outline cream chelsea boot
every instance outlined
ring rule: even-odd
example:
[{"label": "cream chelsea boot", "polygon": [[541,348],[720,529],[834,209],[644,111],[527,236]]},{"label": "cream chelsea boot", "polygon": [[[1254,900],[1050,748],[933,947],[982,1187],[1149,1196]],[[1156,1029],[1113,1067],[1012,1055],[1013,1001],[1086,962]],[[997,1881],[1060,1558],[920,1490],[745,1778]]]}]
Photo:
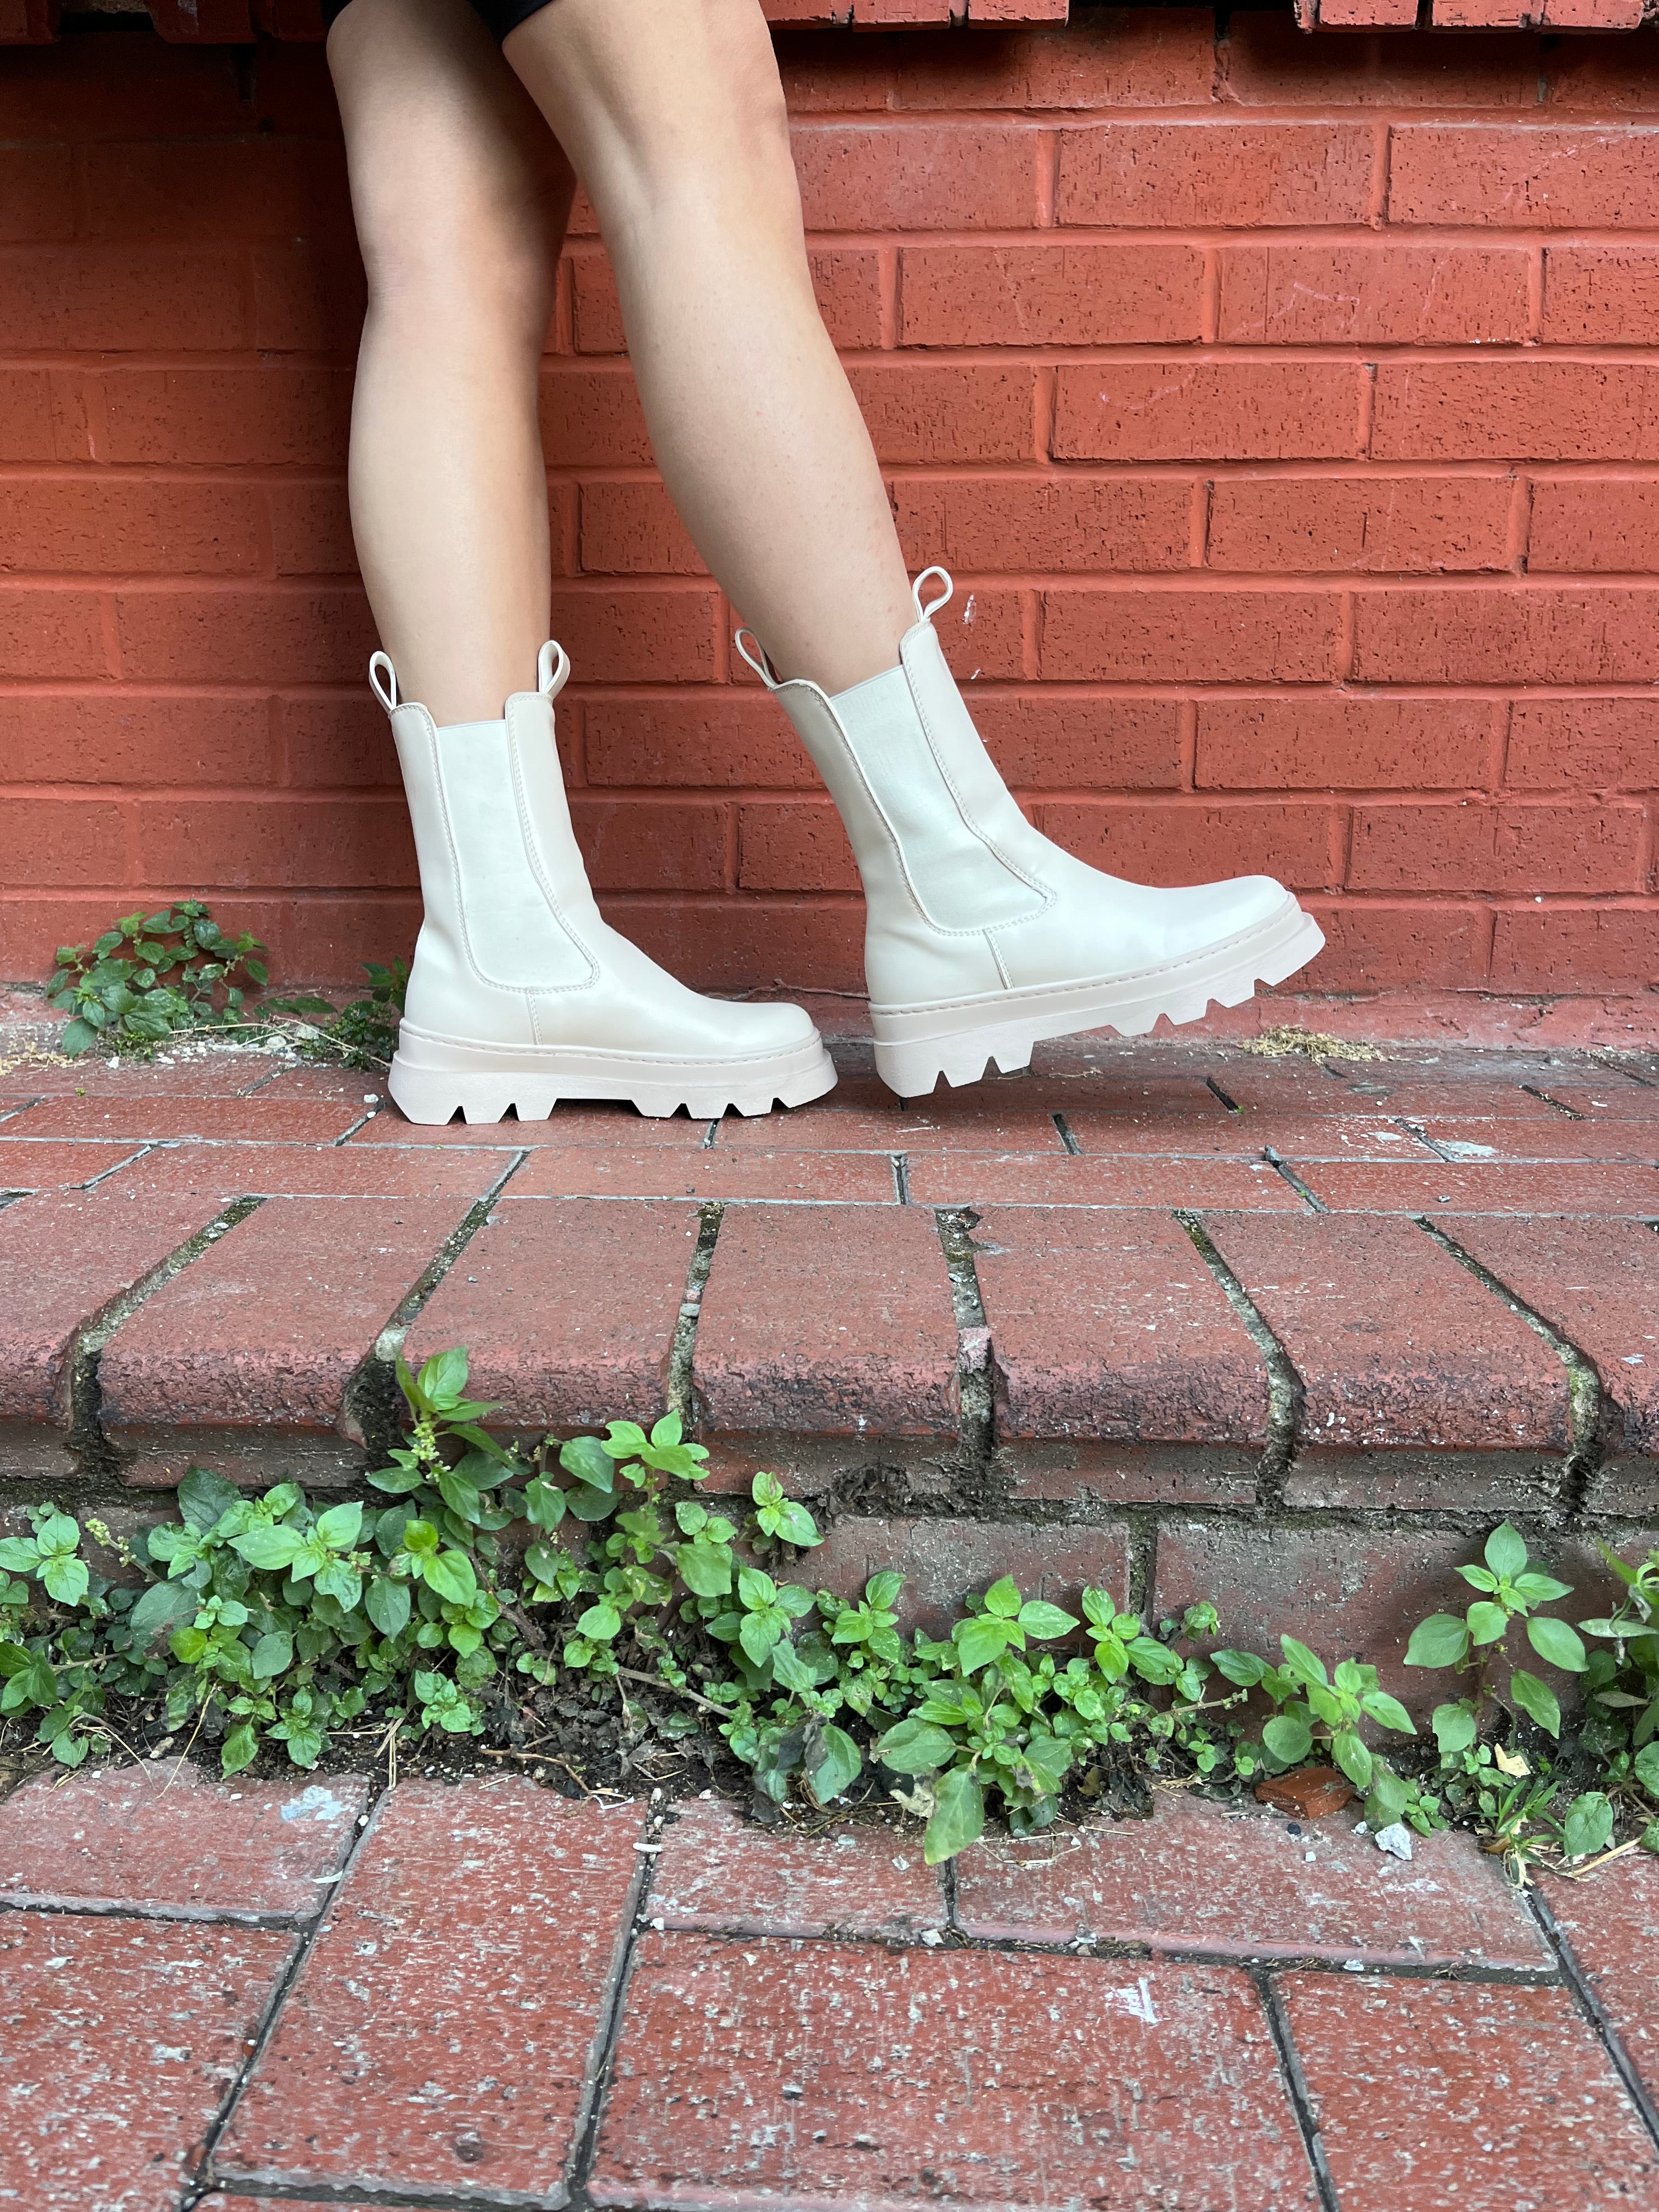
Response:
[{"label": "cream chelsea boot", "polygon": [[563,648],[549,642],[539,655],[538,689],[509,697],[502,720],[437,726],[423,705],[400,702],[392,662],[381,652],[371,659],[369,682],[391,720],[412,820],[424,907],[388,1089],[410,1121],[435,1125],[462,1111],[469,1122],[545,1117],[558,1100],[630,1100],[645,1115],[757,1114],[813,1099],[834,1087],[835,1069],[807,1013],[793,1005],[730,1003],[694,994],[601,920],[574,836],[556,746],[553,702],[570,674]]},{"label": "cream chelsea boot", "polygon": [[[1179,890],[1146,887],[1097,872],[1056,846],[1027,822],[987,754],[944,656],[930,617],[951,595],[949,574],[932,568],[915,585],[917,621],[899,642],[900,665],[832,697],[807,680],[779,681],[762,652],[738,648],[784,705],[841,811],[860,869],[867,902],[866,963],[878,1075],[902,1097],[927,1096],[941,1073],[952,1085],[979,1080],[991,1059],[1006,1073],[1027,1066],[1036,1041],[1107,1025],[1127,1036],[1148,1031],[1162,1014],[1176,1023],[1201,1017],[1211,1000],[1233,1006],[1250,998],[1256,982],[1279,983],[1311,959],[1324,944],[1322,931],[1279,883],[1261,876]],[[921,589],[930,575],[943,578],[943,592],[924,605]]]}]

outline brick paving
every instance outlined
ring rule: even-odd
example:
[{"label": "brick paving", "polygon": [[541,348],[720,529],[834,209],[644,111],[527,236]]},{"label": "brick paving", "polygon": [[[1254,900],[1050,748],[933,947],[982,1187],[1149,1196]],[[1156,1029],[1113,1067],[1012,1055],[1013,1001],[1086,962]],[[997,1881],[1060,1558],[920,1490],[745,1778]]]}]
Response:
[{"label": "brick paving", "polygon": [[1659,1863],[1629,1857],[1531,1903],[1462,1834],[1420,1839],[1407,1865],[1377,1851],[1346,1810],[1316,1822],[1159,1791],[1152,1817],[985,1842],[947,1873],[923,1866],[916,1826],[799,1820],[766,1832],[719,1800],[569,1802],[519,1778],[405,1782],[379,1796],[351,1777],[222,1784],[173,1765],[35,1778],[0,1805],[0,2033],[7,2055],[2,2203],[30,2212],[243,2212],[257,2204],[555,2208],[577,2203],[738,2212],[787,2203],[852,2211],[940,2201],[1048,2211],[1554,2212],[1659,2203],[1650,1993],[1659,1939]]},{"label": "brick paving", "polygon": [[1036,1072],[904,1103],[870,1075],[867,1040],[846,1036],[838,1090],[797,1112],[707,1124],[595,1103],[560,1107],[545,1122],[415,1127],[369,1077],[240,1053],[155,1066],[16,1065],[0,1085],[0,1520],[42,1492],[117,1515],[144,1510],[193,1459],[251,1486],[291,1477],[337,1491],[359,1486],[384,1441],[393,1358],[464,1343],[502,1434],[562,1431],[676,1405],[709,1451],[710,1483],[729,1492],[767,1465],[812,1504],[830,1533],[819,1568],[839,1588],[888,1565],[910,1572],[909,1618],[935,1620],[1005,1563],[1073,1609],[1084,1578],[1139,1588],[1152,1608],[1217,1598],[1231,1635],[1297,1627],[1321,1646],[1378,1657],[1398,1694],[1422,1696],[1399,1663],[1400,1625],[1462,1600],[1468,1516],[1513,1515],[1565,1543],[1582,1583],[1596,1578],[1596,1540],[1627,1547],[1659,1525],[1659,1056],[1564,1050],[1398,1048],[1385,1060],[1266,1060],[1231,1044],[1076,1042],[1041,1054]]}]

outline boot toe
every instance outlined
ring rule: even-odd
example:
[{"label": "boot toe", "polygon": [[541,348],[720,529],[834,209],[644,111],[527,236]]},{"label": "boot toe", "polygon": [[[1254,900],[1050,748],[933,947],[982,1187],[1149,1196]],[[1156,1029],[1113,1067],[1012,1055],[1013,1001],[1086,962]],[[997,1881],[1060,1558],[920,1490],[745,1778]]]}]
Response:
[{"label": "boot toe", "polygon": [[734,1048],[746,1053],[763,1054],[793,1051],[815,1042],[817,1033],[812,1019],[804,1008],[791,1003],[754,1003],[738,1001],[722,1006],[722,1018],[729,1018],[731,1043]]}]

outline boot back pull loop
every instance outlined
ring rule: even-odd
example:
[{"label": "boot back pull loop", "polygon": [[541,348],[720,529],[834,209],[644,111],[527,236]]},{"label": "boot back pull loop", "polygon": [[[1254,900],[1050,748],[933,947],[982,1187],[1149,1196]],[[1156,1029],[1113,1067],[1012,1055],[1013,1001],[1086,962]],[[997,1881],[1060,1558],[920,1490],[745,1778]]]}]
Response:
[{"label": "boot back pull loop", "polygon": [[568,682],[571,671],[570,659],[562,646],[556,641],[549,640],[540,649],[538,663],[538,687],[540,693],[550,701],[556,698]]},{"label": "boot back pull loop", "polygon": [[399,695],[395,669],[390,657],[382,651],[377,651],[371,656],[368,666],[368,682],[377,698],[389,715],[396,713],[399,704]]},{"label": "boot back pull loop", "polygon": [[[734,642],[741,657],[761,679],[769,690],[775,691],[781,688],[781,680],[777,678],[763,647],[753,632],[745,629],[739,629],[734,635]],[[744,642],[746,638],[755,648],[752,653]]]},{"label": "boot back pull loop", "polygon": [[[953,594],[953,581],[949,573],[942,567],[935,565],[924,569],[917,576],[913,586],[913,597],[919,621],[927,621],[951,599]],[[930,576],[942,579],[943,589],[938,597],[924,604],[921,589]]]}]

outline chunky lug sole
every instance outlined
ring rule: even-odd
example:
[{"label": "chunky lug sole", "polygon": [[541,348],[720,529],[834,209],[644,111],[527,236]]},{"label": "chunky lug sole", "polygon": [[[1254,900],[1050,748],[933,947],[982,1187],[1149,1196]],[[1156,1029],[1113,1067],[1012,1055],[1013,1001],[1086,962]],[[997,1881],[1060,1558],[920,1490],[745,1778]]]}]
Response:
[{"label": "chunky lug sole", "polygon": [[387,1083],[391,1096],[410,1121],[426,1125],[447,1124],[459,1112],[469,1124],[498,1122],[511,1110],[522,1121],[547,1118],[560,1101],[628,1101],[647,1117],[667,1117],[684,1106],[694,1119],[717,1119],[730,1108],[744,1115],[764,1115],[776,1103],[796,1107],[832,1090],[837,1077],[832,1062],[818,1037],[789,1051],[734,1060],[690,1059],[563,1047],[511,1047],[472,1043],[422,1032],[404,1023]]},{"label": "chunky lug sole", "polygon": [[1234,1006],[1251,999],[1257,983],[1279,983],[1314,958],[1325,943],[1319,926],[1291,899],[1269,920],[1184,959],[1125,976],[1016,990],[922,1006],[872,1008],[876,1071],[883,1081],[902,1097],[921,1097],[933,1091],[940,1075],[953,1087],[978,1081],[992,1060],[1003,1073],[1025,1067],[1037,1041],[1109,1026],[1124,1036],[1145,1034],[1164,1016],[1176,1024],[1201,1018],[1212,1002]]}]

